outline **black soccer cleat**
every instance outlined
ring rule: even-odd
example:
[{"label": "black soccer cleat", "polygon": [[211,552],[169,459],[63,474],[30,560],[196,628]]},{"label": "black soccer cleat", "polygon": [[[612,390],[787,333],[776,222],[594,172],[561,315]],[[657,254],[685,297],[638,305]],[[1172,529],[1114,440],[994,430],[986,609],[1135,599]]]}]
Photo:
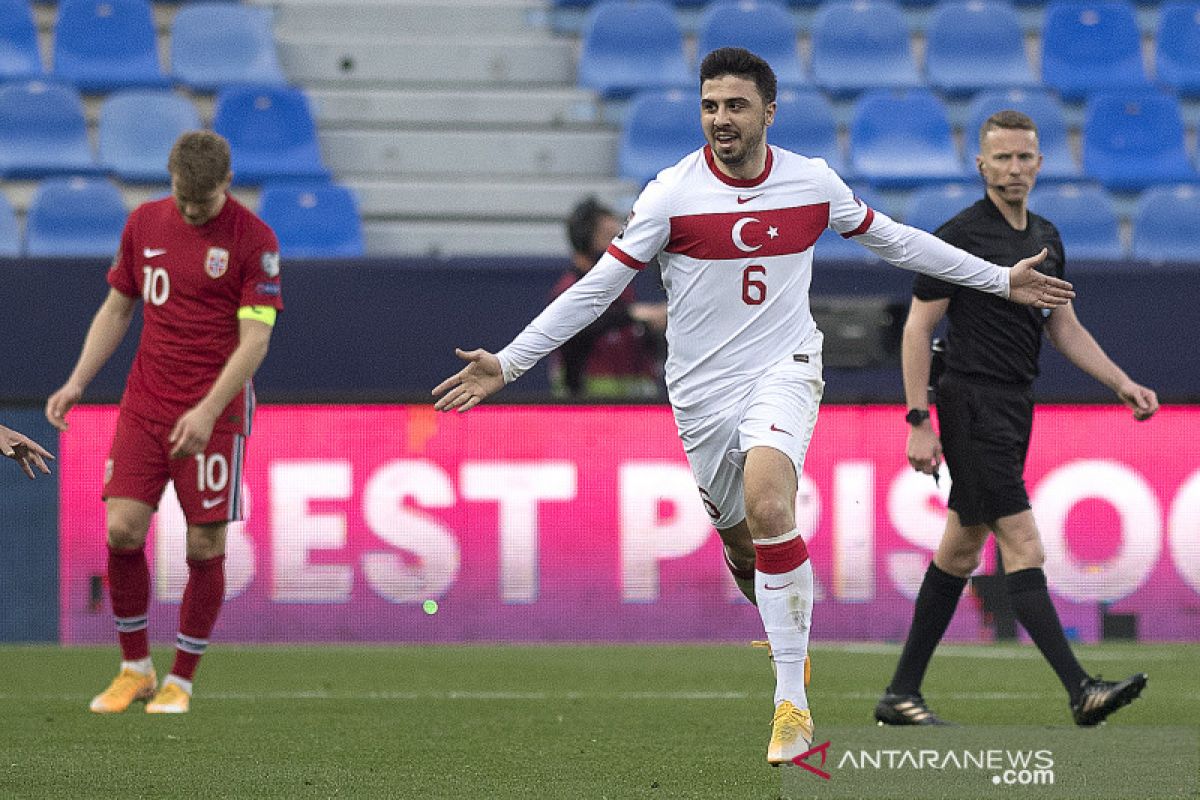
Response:
[{"label": "black soccer cleat", "polygon": [[1102,722],[1111,714],[1137,698],[1146,686],[1148,678],[1145,673],[1138,673],[1120,682],[1103,681],[1098,677],[1085,679],[1082,683],[1082,689],[1078,700],[1071,705],[1072,714],[1076,724],[1080,726],[1094,726]]},{"label": "black soccer cleat", "polygon": [[920,693],[908,694],[899,694],[888,691],[884,694],[875,707],[874,715],[879,725],[909,726],[928,725],[946,725],[949,724],[937,716],[928,706]]}]

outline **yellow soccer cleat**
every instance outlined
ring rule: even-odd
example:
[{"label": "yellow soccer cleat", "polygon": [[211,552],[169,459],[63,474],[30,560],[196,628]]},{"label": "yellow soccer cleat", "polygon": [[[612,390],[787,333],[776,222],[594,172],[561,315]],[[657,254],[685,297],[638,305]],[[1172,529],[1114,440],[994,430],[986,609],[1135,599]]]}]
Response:
[{"label": "yellow soccer cleat", "polygon": [[134,701],[150,699],[154,694],[157,683],[155,672],[143,673],[126,667],[119,674],[104,691],[92,699],[89,708],[94,713],[123,713]]},{"label": "yellow soccer cleat", "polygon": [[814,724],[809,710],[797,708],[792,702],[784,700],[777,706],[773,717],[772,734],[768,748],[767,761],[773,765],[791,763],[793,759],[809,750],[814,736]]},{"label": "yellow soccer cleat", "polygon": [[166,682],[150,702],[146,706],[146,714],[182,714],[189,712],[190,694],[180,686],[172,682]]},{"label": "yellow soccer cleat", "polygon": [[[773,654],[771,648],[770,642],[766,640],[751,640],[751,646],[755,648],[767,649],[767,651],[773,673],[774,675],[776,671]],[[804,685],[806,690],[811,681],[811,653],[806,655],[804,667]]]}]

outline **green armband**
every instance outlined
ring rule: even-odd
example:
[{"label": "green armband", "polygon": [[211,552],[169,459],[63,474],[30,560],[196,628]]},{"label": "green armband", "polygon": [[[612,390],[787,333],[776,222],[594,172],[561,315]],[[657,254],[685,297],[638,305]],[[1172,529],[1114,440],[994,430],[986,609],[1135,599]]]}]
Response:
[{"label": "green armband", "polygon": [[237,315],[239,320],[252,320],[260,322],[272,327],[274,326],[277,316],[277,309],[269,306],[244,306],[239,308]]}]

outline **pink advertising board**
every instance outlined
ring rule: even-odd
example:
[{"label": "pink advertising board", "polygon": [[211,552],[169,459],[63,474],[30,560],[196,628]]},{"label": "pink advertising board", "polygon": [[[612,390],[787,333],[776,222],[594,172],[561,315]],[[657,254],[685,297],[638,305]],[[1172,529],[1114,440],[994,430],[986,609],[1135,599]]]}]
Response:
[{"label": "pink advertising board", "polygon": [[[229,531],[226,604],[214,635],[224,641],[539,641],[742,640],[761,632],[757,614],[737,593],[723,566],[720,547],[696,492],[668,410],[663,407],[482,407],[464,415],[436,415],[429,406],[270,406],[259,409],[244,475],[248,517]],[[1136,614],[1142,639],[1196,640],[1200,627],[1200,408],[1165,407],[1150,423],[1135,424],[1125,409],[1106,407],[1039,407],[1026,477],[1047,550],[1047,577],[1065,625],[1087,641],[1099,636],[1099,609]],[[809,544],[819,585],[813,639],[897,640],[904,637],[917,587],[942,529],[948,484],[912,472],[905,463],[903,409],[895,406],[829,406],[822,409],[797,499],[799,525]],[[61,443],[61,635],[67,643],[110,642],[112,623],[102,589],[105,555],[101,480],[116,413],[112,407],[79,407]],[[173,637],[184,580],[184,520],[169,488],[151,530],[152,636],[163,641]],[[980,605],[969,595],[961,603],[949,636],[962,641],[986,637]]]}]

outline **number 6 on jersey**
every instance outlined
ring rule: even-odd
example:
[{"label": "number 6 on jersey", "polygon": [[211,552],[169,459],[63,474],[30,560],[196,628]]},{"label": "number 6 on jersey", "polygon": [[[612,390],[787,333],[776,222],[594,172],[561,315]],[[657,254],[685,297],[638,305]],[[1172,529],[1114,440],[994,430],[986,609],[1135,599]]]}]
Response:
[{"label": "number 6 on jersey", "polygon": [[742,301],[748,305],[760,305],[766,300],[767,288],[764,281],[754,276],[761,276],[765,279],[766,267],[762,265],[749,265],[744,269],[742,277]]}]

